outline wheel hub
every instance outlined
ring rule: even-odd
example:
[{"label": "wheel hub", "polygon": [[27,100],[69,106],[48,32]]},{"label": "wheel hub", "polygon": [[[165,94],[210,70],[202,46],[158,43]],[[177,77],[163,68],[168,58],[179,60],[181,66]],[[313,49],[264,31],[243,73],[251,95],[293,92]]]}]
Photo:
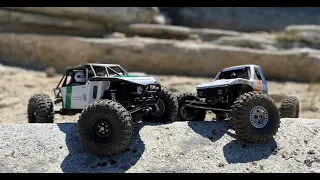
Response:
[{"label": "wheel hub", "polygon": [[95,125],[95,133],[98,137],[102,138],[105,138],[111,135],[111,132],[112,130],[110,122],[107,120],[102,120],[98,121]]},{"label": "wheel hub", "polygon": [[262,128],[266,126],[268,122],[268,113],[266,109],[264,107],[260,106],[256,106],[251,110],[250,115],[250,123],[256,128]]},{"label": "wheel hub", "polygon": [[183,118],[184,119],[189,121],[193,119],[196,115],[197,114],[197,110],[196,109],[187,107],[187,105],[185,104],[181,106],[180,110],[180,114]]},{"label": "wheel hub", "polygon": [[165,105],[163,101],[162,101],[160,98],[158,103],[154,105],[154,107],[152,111],[152,115],[155,116],[160,116],[164,113],[165,109]]}]

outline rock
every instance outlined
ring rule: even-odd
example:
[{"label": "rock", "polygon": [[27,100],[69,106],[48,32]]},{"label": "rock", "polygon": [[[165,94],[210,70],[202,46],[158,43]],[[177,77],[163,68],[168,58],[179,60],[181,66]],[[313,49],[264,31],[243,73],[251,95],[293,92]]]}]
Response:
[{"label": "rock", "polygon": [[[139,123],[135,125],[136,129],[133,134],[132,141],[127,151],[115,156],[98,157],[89,153],[84,149],[79,140],[76,123],[28,124],[0,124],[0,131],[0,172],[49,173],[124,173],[165,172],[190,173],[208,173],[212,172],[233,173],[239,173],[251,171],[265,173],[299,173],[320,172],[319,147],[319,134],[312,134],[311,130],[320,128],[320,121],[316,119],[282,119],[280,128],[274,139],[262,144],[248,144],[243,148],[243,143],[226,133],[222,133],[214,142],[210,141],[207,135],[211,134],[212,128],[227,131],[227,121],[199,122],[195,125],[187,122],[176,122],[167,124],[147,123]],[[303,143],[306,139],[310,140],[310,146]],[[313,154],[306,154],[311,149],[315,150]],[[284,153],[287,158],[282,158]]]},{"label": "rock", "polygon": [[30,33],[67,35],[89,37],[103,37],[104,34],[132,23],[152,23],[159,12],[158,8],[154,7],[4,7],[0,9],[0,31],[5,32],[26,33]]},{"label": "rock", "polygon": [[159,13],[159,9],[156,7],[3,7],[6,9],[14,11],[19,11],[32,13],[37,14],[43,14],[51,16],[67,18],[71,18],[87,20],[95,22],[99,22],[101,24],[110,26],[114,26],[118,24],[143,23],[151,23],[156,15]]},{"label": "rock", "polygon": [[190,32],[190,28],[186,27],[178,26],[167,25],[157,24],[130,24],[128,28],[129,32],[135,35],[150,37],[168,38],[184,39],[188,36]]},{"label": "rock", "polygon": [[117,32],[113,32],[115,33],[108,34],[103,37],[105,38],[124,38],[127,36],[123,33]]},{"label": "rock", "polygon": [[285,29],[286,32],[309,32],[320,33],[320,26],[318,25],[289,25],[291,26],[287,26]]},{"label": "rock", "polygon": [[197,34],[201,39],[208,40],[212,40],[222,36],[237,36],[241,34],[241,33],[233,31],[222,30],[218,29],[195,29],[182,26],[167,25],[157,24],[130,24],[127,31],[132,34],[141,36],[150,37],[164,38],[171,39],[187,39],[190,35],[195,34]]},{"label": "rock", "polygon": [[301,41],[305,41],[303,42],[309,43],[313,45],[320,45],[320,32],[316,33],[318,32],[299,32],[297,35],[300,40]]},{"label": "rock", "polygon": [[48,67],[45,69],[46,75],[46,76],[50,78],[50,77],[54,77],[56,74],[56,69],[53,67]]},{"label": "rock", "polygon": [[173,22],[172,21],[170,17],[168,17],[167,13],[159,13],[159,14],[155,16],[155,18],[153,22],[155,24],[160,24],[165,25],[165,24],[169,25]]},{"label": "rock", "polygon": [[160,7],[161,12],[167,12],[172,19],[173,24],[190,27],[202,28],[223,29],[248,32],[257,31],[279,31],[292,24],[320,24],[320,17],[319,19],[320,12],[317,7],[243,7]]},{"label": "rock", "polygon": [[244,64],[256,64],[261,66],[268,80],[276,79],[281,80],[320,81],[320,54],[318,51],[305,49],[296,49],[283,51],[257,50],[245,48],[226,46],[220,46],[202,42],[196,43],[184,42],[173,40],[163,40],[148,38],[110,38],[106,39],[84,38],[77,38],[50,36],[0,34],[0,63],[24,66],[30,66],[40,68],[44,66],[52,66],[60,70],[66,67],[87,62],[108,63],[119,63],[129,71],[139,71],[154,74],[165,74],[195,76],[214,77],[222,68],[235,65]]},{"label": "rock", "polygon": [[97,37],[101,37],[101,35],[105,33],[106,29],[104,26],[95,22],[91,22],[86,20],[72,19],[65,19],[61,17],[56,17],[39,14],[34,14],[22,12],[12,11],[4,9],[0,9],[0,26],[2,26],[2,31],[22,33],[31,33],[52,34],[75,35],[90,36]]},{"label": "rock", "polygon": [[197,34],[190,34],[188,38],[190,40],[196,40],[196,41],[200,40],[200,36]]},{"label": "rock", "polygon": [[286,33],[291,33],[295,35],[296,36],[296,40],[299,41],[306,43],[308,43],[312,46],[313,45],[320,45],[320,26],[318,25],[290,25],[292,26],[288,26],[285,30]]},{"label": "rock", "polygon": [[162,15],[157,15],[154,20],[154,23],[157,24],[166,24],[166,21],[164,16]]},{"label": "rock", "polygon": [[275,40],[272,38],[268,38],[261,35],[241,35],[243,36],[223,37],[219,38],[218,40],[213,42],[214,44],[223,45],[228,45],[241,47],[257,49],[276,49],[275,47],[276,45]]},{"label": "rock", "polygon": [[242,34],[241,32],[232,31],[228,30],[217,29],[199,28],[192,28],[190,33],[193,34],[198,34],[201,38],[202,40],[206,41],[210,41],[218,39],[219,37],[226,36],[238,36]]},{"label": "rock", "polygon": [[283,47],[285,48],[310,47],[308,48],[320,49],[320,26],[316,25],[291,25],[286,28],[285,31],[281,32],[276,35],[278,43]]}]

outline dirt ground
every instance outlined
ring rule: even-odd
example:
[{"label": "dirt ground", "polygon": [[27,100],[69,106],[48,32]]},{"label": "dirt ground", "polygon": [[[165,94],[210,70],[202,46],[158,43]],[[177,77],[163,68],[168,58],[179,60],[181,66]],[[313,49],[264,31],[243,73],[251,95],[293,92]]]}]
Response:
[{"label": "dirt ground", "polygon": [[[0,124],[23,123],[27,123],[27,106],[29,98],[34,94],[39,93],[45,93],[53,97],[53,89],[58,83],[61,78],[60,74],[49,79],[44,72],[40,72],[27,70],[21,68],[6,66],[0,64],[0,87],[1,91],[0,98]],[[289,95],[297,96],[300,101],[300,118],[311,118],[315,119],[319,117],[320,111],[318,108],[320,103],[320,97],[317,93],[320,89],[320,84],[288,82],[278,82],[268,81],[269,93],[277,102],[281,101],[281,97],[285,95]],[[154,76],[162,86],[168,87],[173,93],[178,94],[188,92],[195,92],[195,85],[212,80],[208,78],[198,78],[174,76],[160,76],[154,75]],[[55,122],[74,122],[78,120],[78,115],[72,116],[67,116],[55,115]],[[212,114],[207,114],[207,120],[211,120],[215,116]],[[55,107],[57,111],[59,107]]]}]

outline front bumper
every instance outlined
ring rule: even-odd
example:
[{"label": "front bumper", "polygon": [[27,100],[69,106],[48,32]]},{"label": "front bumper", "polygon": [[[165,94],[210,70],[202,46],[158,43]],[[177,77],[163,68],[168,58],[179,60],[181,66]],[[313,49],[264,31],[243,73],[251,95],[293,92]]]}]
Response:
[{"label": "front bumper", "polygon": [[148,106],[148,105],[152,105],[157,104],[160,98],[161,89],[161,85],[156,83],[152,84],[150,84],[142,86],[141,85],[142,90],[141,94],[133,100],[134,102]]},{"label": "front bumper", "polygon": [[218,99],[223,97],[226,93],[228,88],[226,87],[208,87],[210,88],[205,88],[197,89],[197,96],[200,98],[211,98]]}]

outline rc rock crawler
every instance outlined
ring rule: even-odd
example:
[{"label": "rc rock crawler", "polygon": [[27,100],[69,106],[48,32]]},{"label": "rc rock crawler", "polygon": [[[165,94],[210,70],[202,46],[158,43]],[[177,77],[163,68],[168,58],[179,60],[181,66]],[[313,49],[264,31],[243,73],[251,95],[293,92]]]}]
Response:
[{"label": "rc rock crawler", "polygon": [[[139,121],[170,122],[176,117],[178,106],[177,99],[170,91],[163,87],[152,77],[131,75],[119,65],[115,64],[103,64],[89,63],[69,68],[54,90],[55,98],[53,102],[49,96],[45,94],[36,94],[30,98],[28,108],[28,117],[29,123],[54,123],[54,113],[58,113],[64,115],[74,115],[81,112],[78,122],[78,132],[81,142],[89,152],[99,155],[113,155],[124,151],[130,143],[132,135],[134,124]],[[54,104],[62,104],[62,108],[58,111],[54,111]]]},{"label": "rc rock crawler", "polygon": [[299,111],[299,103],[297,97],[289,97],[283,100],[283,101],[279,110],[272,98],[268,96],[268,86],[262,70],[259,66],[251,64],[247,65],[235,66],[226,68],[220,71],[212,82],[209,82],[200,84],[196,87],[197,95],[193,95],[189,93],[183,94],[178,97],[178,102],[179,106],[178,113],[178,117],[180,120],[191,121],[204,121],[205,119],[206,111],[209,110],[216,114],[217,119],[230,119],[230,125],[231,129],[234,129],[239,138],[249,142],[262,143],[272,138],[276,133],[279,127],[281,117],[298,117]]}]

